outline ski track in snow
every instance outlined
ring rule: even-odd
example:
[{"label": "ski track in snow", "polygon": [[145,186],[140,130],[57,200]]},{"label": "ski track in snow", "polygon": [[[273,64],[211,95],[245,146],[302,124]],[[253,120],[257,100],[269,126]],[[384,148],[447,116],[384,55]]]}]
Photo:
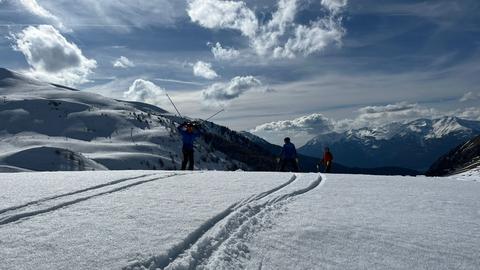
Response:
[{"label": "ski track in snow", "polygon": [[320,175],[306,187],[298,189],[284,194],[274,195],[277,191],[281,191],[286,187],[290,185],[298,179],[298,175],[293,175],[290,180],[270,190],[235,203],[220,213],[208,220],[198,228],[187,236],[183,241],[169,249],[166,253],[152,257],[142,261],[135,262],[124,268],[125,270],[136,269],[195,269],[232,268],[230,267],[223,267],[208,265],[210,263],[215,263],[215,259],[221,257],[222,253],[226,256],[231,258],[237,256],[244,249],[248,249],[241,243],[245,238],[246,235],[251,235],[257,227],[262,225],[262,219],[270,213],[282,207],[287,200],[303,194],[312,190],[319,186],[322,182],[322,176]]},{"label": "ski track in snow", "polygon": [[[165,175],[158,176],[144,180],[134,181],[135,180],[141,179],[156,175],[157,174],[147,174],[134,177],[124,178],[116,180],[106,183],[59,195],[44,198],[26,203],[21,205],[15,206],[0,210],[0,225],[4,225],[41,214],[50,212],[100,196],[109,194],[127,189],[132,187],[151,182],[177,176],[185,175],[189,173],[174,173]],[[128,181],[132,181],[134,182],[111,189],[105,190],[104,189],[113,187],[117,185]],[[92,192],[93,194],[81,197],[75,198],[79,194],[87,193]]]},{"label": "ski track in snow", "polygon": [[124,178],[101,184],[86,188],[79,190],[66,193],[58,195],[42,198],[37,200],[28,202],[21,205],[14,206],[3,209],[0,209],[0,214],[7,212],[24,208],[32,205],[41,203],[43,202],[52,200],[81,193],[96,189],[103,188],[101,187],[111,186],[122,182],[143,178],[145,177],[155,175],[153,174],[145,174],[139,176]]}]

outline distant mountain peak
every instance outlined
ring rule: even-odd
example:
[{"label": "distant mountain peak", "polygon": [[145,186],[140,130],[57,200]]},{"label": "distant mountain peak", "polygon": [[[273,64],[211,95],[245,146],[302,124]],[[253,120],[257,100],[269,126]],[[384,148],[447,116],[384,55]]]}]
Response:
[{"label": "distant mountain peak", "polygon": [[373,127],[366,127],[344,131],[318,135],[298,150],[303,154],[320,157],[325,146],[329,146],[337,155],[337,161],[348,166],[368,167],[391,166],[399,166],[419,170],[426,170],[434,160],[456,145],[467,140],[480,133],[480,121],[468,120],[453,116],[446,116],[433,119],[421,118],[403,123],[399,122]]}]

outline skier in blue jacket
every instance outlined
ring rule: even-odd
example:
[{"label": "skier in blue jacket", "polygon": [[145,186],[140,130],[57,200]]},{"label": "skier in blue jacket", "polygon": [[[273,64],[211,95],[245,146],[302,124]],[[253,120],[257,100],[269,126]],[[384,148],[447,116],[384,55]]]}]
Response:
[{"label": "skier in blue jacket", "polygon": [[294,172],[298,172],[299,171],[297,158],[297,152],[294,144],[292,143],[291,142],[289,137],[284,138],[284,145],[280,154],[280,157],[281,171],[284,171],[286,166],[290,164]]},{"label": "skier in blue jacket", "polygon": [[182,137],[183,144],[182,151],[183,153],[182,170],[186,169],[188,162],[188,169],[193,171],[194,167],[194,142],[197,137],[201,135],[198,124],[187,122],[189,123],[185,122],[177,127],[177,128]]}]

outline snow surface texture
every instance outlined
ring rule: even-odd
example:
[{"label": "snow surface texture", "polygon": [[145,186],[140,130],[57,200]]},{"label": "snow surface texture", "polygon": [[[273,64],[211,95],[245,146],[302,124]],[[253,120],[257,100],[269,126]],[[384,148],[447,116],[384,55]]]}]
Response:
[{"label": "snow surface texture", "polygon": [[0,208],[0,269],[270,269],[480,269],[480,211],[478,171],[462,176],[462,181],[456,181],[457,176],[444,178],[301,174],[280,173],[144,171],[126,171],[122,172],[19,173],[0,175],[0,201],[5,202]]}]

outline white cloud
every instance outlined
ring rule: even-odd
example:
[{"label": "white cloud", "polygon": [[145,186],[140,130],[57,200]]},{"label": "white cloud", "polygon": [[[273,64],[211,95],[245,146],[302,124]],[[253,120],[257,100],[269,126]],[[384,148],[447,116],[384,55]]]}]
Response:
[{"label": "white cloud", "polygon": [[75,85],[87,82],[88,75],[95,69],[97,64],[95,60],[85,57],[79,47],[62,36],[57,29],[50,25],[41,25],[37,27],[30,26],[18,33],[11,36],[15,43],[13,46],[14,49],[24,54],[30,67],[30,73],[37,78],[68,85]]},{"label": "white cloud", "polygon": [[224,106],[230,101],[237,98],[246,92],[260,87],[262,85],[261,81],[252,76],[244,76],[246,77],[237,76],[227,83],[216,83],[203,90],[201,93],[204,103],[215,106]]},{"label": "white cloud", "polygon": [[293,58],[299,55],[307,56],[314,53],[320,52],[332,44],[341,44],[342,39],[345,34],[345,30],[342,26],[342,19],[339,15],[343,7],[347,4],[347,0],[323,0],[322,4],[327,10],[325,17],[317,19],[307,25],[295,23],[295,18],[299,10],[298,0],[279,0],[277,9],[272,15],[271,19],[264,24],[260,24],[253,11],[247,7],[244,1],[202,0],[191,0],[187,11],[191,20],[206,28],[215,29],[237,29],[245,36],[249,38],[250,45],[257,55],[279,58]]},{"label": "white cloud", "polygon": [[239,57],[240,54],[239,51],[232,48],[223,48],[221,44],[218,41],[211,49],[212,53],[217,60],[231,60]]},{"label": "white cloud", "polygon": [[279,46],[274,49],[274,57],[289,58],[294,58],[296,55],[301,54],[307,56],[321,51],[331,44],[341,44],[341,40],[344,35],[344,32],[343,28],[339,27],[339,22],[330,18],[325,20],[320,20],[313,23],[309,26],[300,25],[296,27],[294,37],[288,39],[287,43],[283,47]]},{"label": "white cloud", "polygon": [[46,9],[40,5],[38,3],[36,0],[19,0],[19,3],[26,9],[33,14],[37,16],[45,19],[49,22],[53,24],[58,28],[62,30],[67,30],[59,18]]},{"label": "white cloud", "polygon": [[133,62],[126,57],[124,56],[122,56],[116,60],[113,64],[113,67],[119,68],[123,68],[125,69],[130,67],[134,67],[136,65]]},{"label": "white cloud", "polygon": [[312,114],[304,116],[291,120],[286,120],[274,122],[266,123],[258,126],[251,131],[255,133],[264,131],[269,132],[280,132],[289,131],[300,132],[304,132],[315,135],[318,135],[323,133],[332,131],[334,127],[334,123],[329,119],[321,114],[317,113]]},{"label": "white cloud", "polygon": [[207,63],[202,61],[199,61],[193,65],[193,71],[194,75],[198,77],[202,77],[208,79],[214,79],[218,77],[218,75],[212,68],[212,67],[211,63]]},{"label": "white cloud", "polygon": [[463,119],[474,120],[480,121],[480,107],[468,107],[470,108],[459,109],[451,113],[452,115]]},{"label": "white cloud", "polygon": [[204,27],[214,29],[230,29],[239,30],[244,36],[253,37],[258,27],[258,21],[253,11],[248,8],[244,2],[240,1],[207,0],[206,0],[191,0],[188,5],[187,12],[193,22],[197,23]]},{"label": "white cloud", "polygon": [[147,80],[137,79],[132,84],[127,91],[123,92],[123,97],[128,100],[142,102],[160,106],[166,106],[167,104],[166,98],[166,94],[165,90],[151,82]]},{"label": "white cloud", "polygon": [[258,126],[250,131],[252,133],[267,139],[273,143],[281,144],[284,137],[291,137],[294,143],[302,145],[308,141],[314,136],[333,131],[335,123],[331,120],[319,113],[315,113],[313,114],[304,116],[291,120],[286,120],[267,123]]},{"label": "white cloud", "polygon": [[475,92],[470,91],[466,93],[460,98],[460,102],[464,102],[471,101],[480,100],[480,92],[475,93]]},{"label": "white cloud", "polygon": [[321,3],[324,6],[330,10],[336,12],[347,5],[348,0],[322,0]]}]

